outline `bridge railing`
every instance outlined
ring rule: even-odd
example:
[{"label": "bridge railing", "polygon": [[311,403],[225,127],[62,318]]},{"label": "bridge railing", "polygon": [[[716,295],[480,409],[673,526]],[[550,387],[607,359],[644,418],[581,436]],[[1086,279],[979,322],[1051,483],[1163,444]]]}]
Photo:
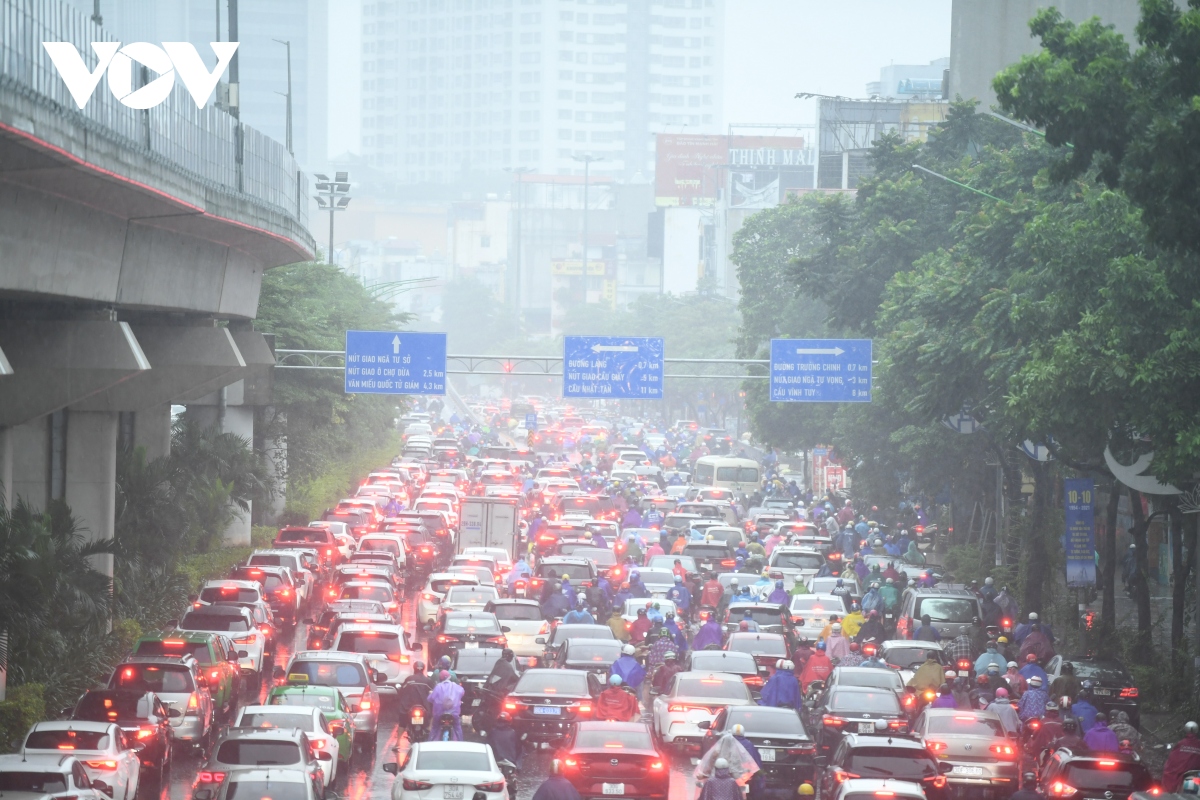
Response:
[{"label": "bridge railing", "polygon": [[[232,193],[252,197],[296,219],[302,227],[307,227],[308,181],[284,146],[247,126],[210,102],[199,109],[178,79],[170,96],[160,105],[148,110],[130,109],[118,101],[103,78],[84,108],[80,110],[41,43],[46,42],[71,42],[77,49],[90,71],[98,62],[90,43],[115,40],[111,34],[64,0],[0,0],[0,85],[5,85],[104,137],[190,174],[193,178]],[[209,68],[215,60],[205,45],[198,49]],[[142,75],[135,63],[134,86],[141,86]]]}]

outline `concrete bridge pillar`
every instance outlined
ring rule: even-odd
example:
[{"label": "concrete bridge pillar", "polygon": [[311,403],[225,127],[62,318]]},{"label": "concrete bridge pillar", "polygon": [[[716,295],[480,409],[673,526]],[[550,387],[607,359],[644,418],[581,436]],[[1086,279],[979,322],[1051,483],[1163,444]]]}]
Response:
[{"label": "concrete bridge pillar", "polygon": [[171,416],[171,402],[135,411],[132,446],[145,448],[145,458],[147,462],[170,455],[172,421]]},{"label": "concrete bridge pillar", "polygon": [[[87,538],[92,542],[114,538],[117,435],[118,431],[118,416],[116,412],[94,411],[71,411],[67,417],[65,449],[64,499],[70,506],[80,528],[85,529]],[[113,573],[113,555],[97,556],[93,565],[98,570],[111,577]]]}]

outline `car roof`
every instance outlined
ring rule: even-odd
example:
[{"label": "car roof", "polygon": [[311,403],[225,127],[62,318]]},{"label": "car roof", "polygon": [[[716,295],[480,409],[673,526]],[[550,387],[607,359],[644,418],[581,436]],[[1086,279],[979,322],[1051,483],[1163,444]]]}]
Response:
[{"label": "car roof", "polygon": [[567,556],[548,556],[539,560],[539,565],[551,563],[552,564],[562,564],[585,565],[593,564],[590,559]]},{"label": "car roof", "polygon": [[33,766],[42,771],[50,772],[69,773],[72,768],[72,763],[75,759],[74,755],[41,754],[22,755],[18,754],[5,754],[0,756],[0,771],[31,771],[29,766]]},{"label": "car roof", "polygon": [[424,742],[413,743],[413,747],[422,750],[439,751],[486,752],[489,748],[488,744],[465,741],[426,741]]},{"label": "car roof", "polygon": [[878,791],[885,791],[893,794],[925,799],[925,793],[921,785],[911,782],[892,779],[872,779],[852,778],[846,780],[840,785],[842,794],[858,793],[873,794]]},{"label": "car roof", "polygon": [[45,731],[68,730],[76,730],[94,732],[108,732],[110,728],[114,727],[116,723],[82,720],[52,720],[36,722],[29,731],[38,730]]},{"label": "car roof", "polygon": [[730,634],[730,641],[736,637],[738,641],[751,639],[766,640],[783,640],[783,634],[766,632],[740,631],[735,631]]},{"label": "car roof", "polygon": [[269,781],[277,783],[307,783],[311,778],[301,769],[273,766],[269,768],[257,767],[241,768],[231,771],[225,770],[228,774],[227,781],[232,782],[264,782]]},{"label": "car roof", "polygon": [[887,640],[879,644],[880,649],[888,649],[894,647],[907,647],[917,649],[923,649],[927,650],[931,649],[939,651],[943,649],[943,645],[939,642],[935,642],[920,640]]},{"label": "car roof", "polygon": [[340,661],[362,663],[366,657],[362,654],[338,651],[324,650],[302,650],[297,652],[292,656],[292,661],[304,660],[305,661]]},{"label": "car roof", "polygon": [[232,739],[275,739],[284,738],[298,740],[302,732],[296,728],[259,728],[240,727],[236,728],[227,728],[220,738],[224,741]]},{"label": "car roof", "polygon": [[743,677],[736,674],[705,670],[696,670],[698,671],[678,672],[675,676],[680,679],[686,678],[693,679],[717,679],[726,682],[732,682],[743,683]]},{"label": "car roof", "polygon": [[541,607],[537,600],[523,598],[498,598],[492,601],[492,604],[496,606],[510,606],[512,605]]},{"label": "car roof", "polygon": [[914,739],[905,738],[900,736],[884,736],[868,734],[847,733],[842,738],[851,747],[866,747],[870,746],[877,747],[888,746],[928,753],[923,743]]},{"label": "car roof", "polygon": [[[321,713],[317,707],[313,706],[279,705],[248,705],[240,707],[241,712],[246,713],[277,714],[293,714],[309,712],[314,713]],[[324,688],[333,688],[331,687],[321,687]]]}]

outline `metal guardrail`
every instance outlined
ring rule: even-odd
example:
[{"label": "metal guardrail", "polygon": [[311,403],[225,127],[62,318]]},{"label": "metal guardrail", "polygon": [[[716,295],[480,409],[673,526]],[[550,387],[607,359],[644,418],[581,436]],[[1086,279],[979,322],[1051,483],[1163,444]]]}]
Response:
[{"label": "metal guardrail", "polygon": [[[107,88],[107,81],[103,79],[84,108],[79,109],[41,43],[54,40],[73,43],[91,70],[97,61],[90,43],[115,40],[112,35],[64,0],[0,0],[0,86],[11,88],[97,134],[189,174],[195,180],[241,196],[249,196],[294,218],[306,229],[308,212],[308,182],[285,147],[209,103],[199,109],[178,80],[170,96],[161,104],[149,110],[130,109],[119,102]],[[239,152],[239,126],[242,139]]]},{"label": "metal guardrail", "polygon": [[[554,377],[561,377],[562,358],[541,356],[465,355],[447,354],[447,362],[459,363],[463,368],[446,370],[447,374],[499,375]],[[340,372],[344,371],[344,351],[326,350],[282,349],[276,348],[276,369],[287,369]],[[731,359],[663,358],[666,365],[686,364],[731,366],[736,365],[769,367],[770,361],[765,359]],[[766,380],[770,375],[736,374],[666,373],[665,378],[725,379],[741,380]],[[499,363],[502,368],[498,370],[480,369],[486,363]]]}]

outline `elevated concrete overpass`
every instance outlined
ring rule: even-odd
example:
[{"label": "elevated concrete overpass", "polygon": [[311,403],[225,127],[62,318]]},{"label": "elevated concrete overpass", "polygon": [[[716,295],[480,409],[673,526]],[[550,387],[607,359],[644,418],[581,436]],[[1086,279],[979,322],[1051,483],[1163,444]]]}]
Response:
[{"label": "elevated concrete overpass", "polygon": [[[179,84],[164,103],[150,110],[127,109],[101,83],[83,110],[78,108],[42,46],[43,41],[70,41],[93,68],[92,42],[113,38],[63,0],[0,0],[0,478],[7,503],[19,496],[42,508],[50,499],[64,499],[93,538],[112,537],[117,448],[144,445],[150,458],[168,453],[171,404],[186,404],[190,413],[246,436],[253,436],[253,407],[269,404],[273,345],[253,330],[262,276],[268,268],[311,258],[316,248],[307,228],[307,182],[287,149],[210,104],[200,110]],[[249,542],[248,517],[229,536]]]}]

